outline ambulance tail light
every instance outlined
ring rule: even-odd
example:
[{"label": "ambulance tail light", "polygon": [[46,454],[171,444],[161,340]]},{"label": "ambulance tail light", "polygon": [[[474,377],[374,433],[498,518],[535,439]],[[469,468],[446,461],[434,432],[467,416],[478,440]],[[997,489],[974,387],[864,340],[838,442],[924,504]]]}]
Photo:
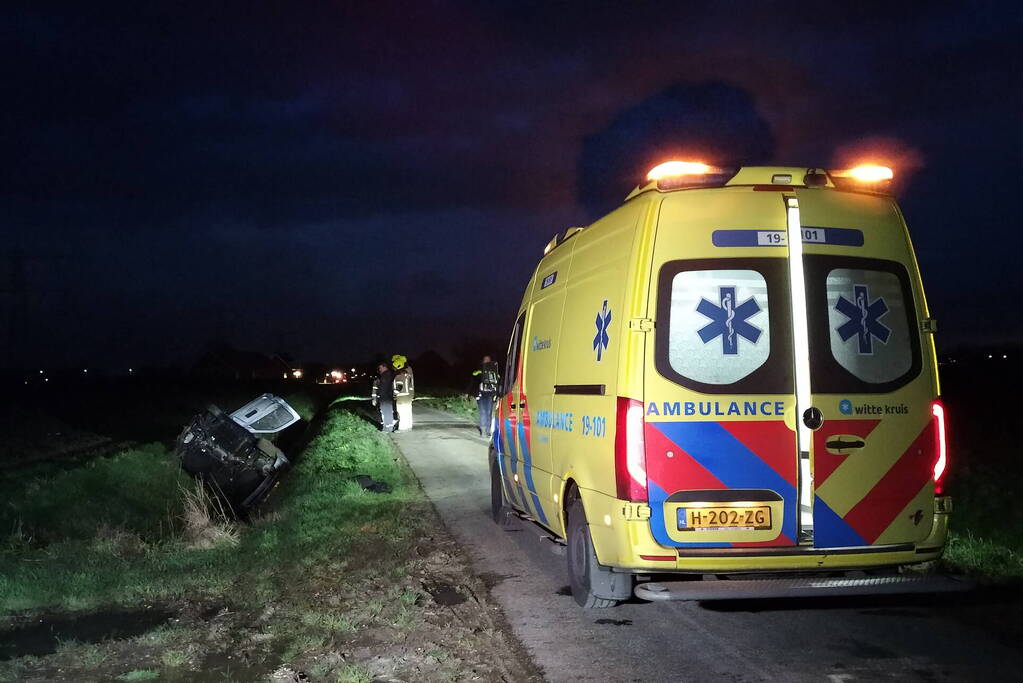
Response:
[{"label": "ambulance tail light", "polygon": [[701,162],[673,160],[659,164],[651,169],[646,176],[646,182],[655,182],[659,190],[670,190],[686,188],[716,186],[723,186],[738,172],[738,168],[730,168],[711,166]]},{"label": "ambulance tail light", "polygon": [[615,445],[615,469],[618,499],[632,501],[647,501],[647,478],[645,469],[644,404],[640,401],[618,396],[617,403]]},{"label": "ambulance tail light", "polygon": [[944,493],[944,476],[946,472],[948,463],[947,432],[944,405],[939,401],[934,401],[931,411],[935,419],[937,455],[933,470],[933,476],[935,484],[935,494],[940,495]]}]

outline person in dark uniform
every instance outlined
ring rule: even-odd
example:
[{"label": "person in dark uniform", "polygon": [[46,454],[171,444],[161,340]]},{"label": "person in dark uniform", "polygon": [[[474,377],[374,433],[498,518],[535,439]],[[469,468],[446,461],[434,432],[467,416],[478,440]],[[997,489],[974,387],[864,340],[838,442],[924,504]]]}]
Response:
[{"label": "person in dark uniform", "polygon": [[378,378],[373,382],[372,399],[373,405],[379,408],[381,420],[381,427],[383,432],[393,432],[395,427],[394,400],[394,373],[387,364],[381,362],[378,366]]},{"label": "person in dark uniform", "polygon": [[500,382],[500,372],[498,364],[488,355],[484,355],[480,365],[473,373],[473,379],[470,386],[469,395],[475,397],[477,403],[479,416],[479,432],[481,436],[490,439],[492,434],[494,405],[498,395]]}]

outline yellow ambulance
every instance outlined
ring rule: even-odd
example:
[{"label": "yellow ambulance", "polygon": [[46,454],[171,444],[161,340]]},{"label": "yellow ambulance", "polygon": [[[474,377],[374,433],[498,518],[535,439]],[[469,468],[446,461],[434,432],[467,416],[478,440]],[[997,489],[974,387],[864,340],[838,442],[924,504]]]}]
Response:
[{"label": "yellow ambulance", "polygon": [[941,556],[952,504],[941,488],[948,457],[931,319],[906,224],[889,190],[892,170],[878,165],[838,171],[798,167],[717,167],[676,160],[657,166],[619,208],[585,228],[570,228],[550,241],[526,291],[511,337],[490,455],[492,514],[499,524],[515,523],[514,515],[540,526],[565,549],[573,597],[583,607],[608,607],[633,596],[655,600],[952,590],[947,579],[899,570]]}]

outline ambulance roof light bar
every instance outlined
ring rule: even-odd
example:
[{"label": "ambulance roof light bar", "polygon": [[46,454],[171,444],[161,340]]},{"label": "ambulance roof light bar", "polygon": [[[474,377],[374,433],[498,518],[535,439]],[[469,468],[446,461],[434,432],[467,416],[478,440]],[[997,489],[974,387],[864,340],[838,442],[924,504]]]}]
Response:
[{"label": "ambulance roof light bar", "polygon": [[657,165],[650,169],[646,176],[646,182],[655,182],[658,190],[668,190],[692,187],[721,186],[725,184],[738,172],[738,168],[728,168],[713,166],[697,161],[685,160],[670,160]]},{"label": "ambulance roof light bar", "polygon": [[848,169],[836,171],[832,171],[832,176],[843,177],[849,177],[860,182],[865,182],[869,183],[876,182],[889,181],[893,179],[893,172],[891,168],[886,166],[871,164],[865,164]]},{"label": "ambulance roof light bar", "polygon": [[848,169],[832,170],[829,173],[837,189],[855,190],[886,193],[890,187],[894,174],[890,167],[876,164],[863,164]]}]

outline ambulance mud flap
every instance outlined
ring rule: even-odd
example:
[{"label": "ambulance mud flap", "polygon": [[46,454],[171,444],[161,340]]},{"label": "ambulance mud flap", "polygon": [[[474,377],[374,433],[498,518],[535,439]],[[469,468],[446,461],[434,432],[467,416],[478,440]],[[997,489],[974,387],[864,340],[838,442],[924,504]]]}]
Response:
[{"label": "ambulance mud flap", "polygon": [[634,592],[639,599],[650,601],[706,601],[748,599],[796,598],[842,596],[915,594],[961,592],[971,590],[975,585],[966,579],[950,576],[885,575],[852,577],[792,577],[778,578],[648,582],[637,585]]}]

